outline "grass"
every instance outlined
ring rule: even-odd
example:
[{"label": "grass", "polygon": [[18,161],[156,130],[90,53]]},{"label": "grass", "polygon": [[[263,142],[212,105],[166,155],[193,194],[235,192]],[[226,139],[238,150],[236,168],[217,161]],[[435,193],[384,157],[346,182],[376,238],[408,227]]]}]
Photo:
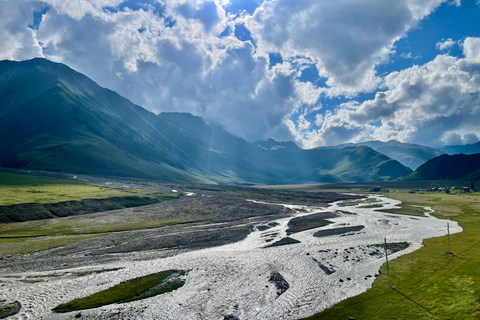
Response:
[{"label": "grass", "polygon": [[103,199],[115,197],[138,196],[140,197],[153,196],[159,193],[150,191],[90,184],[82,181],[30,175],[0,172],[0,206],[5,206],[17,204],[32,203],[48,204],[69,201],[78,201],[86,199]]},{"label": "grass", "polygon": [[288,228],[286,231],[287,235],[308,230],[325,226],[332,223],[332,222],[326,219],[335,218],[336,215],[329,213],[316,213],[318,214],[313,214],[305,216],[302,216],[291,219],[288,223]]},{"label": "grass", "polygon": [[307,319],[346,319],[350,317],[361,319],[480,319],[480,194],[467,194],[449,195],[441,193],[410,194],[405,190],[393,190],[387,196],[407,203],[408,210],[415,210],[411,205],[429,206],[437,211],[432,214],[439,218],[456,220],[462,226],[463,232],[451,235],[451,247],[454,254],[445,254],[448,250],[447,237],[439,237],[424,240],[424,246],[417,251],[390,261],[391,288],[387,285],[386,266],[382,266],[380,275],[369,290],[362,294],[345,300],[330,308]]},{"label": "grass", "polygon": [[[0,258],[12,255],[20,254],[53,248],[113,232],[160,227],[174,224],[205,220],[204,216],[200,217],[193,215],[183,218],[174,218],[146,217],[140,214],[128,217],[111,215],[101,213],[85,214],[62,218],[56,218],[55,214],[62,216],[80,212],[117,209],[145,204],[155,203],[176,198],[178,194],[163,193],[125,188],[118,188],[91,184],[80,181],[21,174],[0,172],[0,217],[7,218],[12,214],[17,218],[26,220],[52,217],[48,219],[11,223],[0,223]],[[12,205],[19,207],[8,207]]]},{"label": "grass", "polygon": [[96,237],[101,235],[79,235],[77,236],[46,237],[44,238],[20,238],[0,239],[0,259],[10,256],[14,255],[27,253],[62,246],[79,241]]},{"label": "grass", "polygon": [[8,318],[10,316],[14,315],[19,312],[21,308],[21,304],[17,301],[12,302],[8,303],[7,304],[5,300],[0,300],[0,319]]},{"label": "grass", "polygon": [[381,208],[384,206],[381,204],[368,204],[370,205],[365,205],[358,207],[361,208],[370,208],[372,209],[377,208]]},{"label": "grass", "polygon": [[425,216],[425,214],[426,210],[422,207],[417,206],[409,203],[407,202],[402,202],[401,207],[402,208],[396,209],[385,209],[379,210],[380,212],[397,214],[401,214],[419,216]]},{"label": "grass", "polygon": [[86,297],[74,300],[51,309],[55,312],[62,313],[99,307],[115,303],[120,303],[133,301],[147,298],[175,290],[183,286],[184,282],[179,280],[171,282],[166,281],[174,274],[181,274],[181,272],[174,270],[169,270],[129,280],[123,282],[110,288]]}]

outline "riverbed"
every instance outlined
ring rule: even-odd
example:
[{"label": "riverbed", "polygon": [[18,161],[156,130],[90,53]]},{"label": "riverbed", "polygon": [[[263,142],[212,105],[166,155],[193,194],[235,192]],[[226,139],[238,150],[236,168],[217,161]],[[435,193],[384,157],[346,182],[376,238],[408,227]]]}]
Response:
[{"label": "riverbed", "polygon": [[[168,257],[152,258],[152,252],[148,252],[148,260],[135,261],[118,259],[115,263],[108,263],[98,266],[66,269],[44,272],[29,272],[0,275],[0,299],[17,300],[23,305],[21,311],[10,319],[72,319],[78,312],[63,314],[52,313],[51,309],[60,304],[101,291],[126,280],[169,269],[186,270],[185,285],[176,291],[142,300],[81,311],[82,319],[211,319],[296,319],[309,316],[331,306],[340,301],[363,292],[371,286],[385,260],[383,243],[385,238],[393,246],[389,248],[389,260],[416,250],[422,246],[423,239],[445,235],[447,231],[447,221],[432,217],[432,208],[425,208],[425,217],[383,213],[378,210],[397,208],[400,202],[380,195],[371,195],[368,200],[351,200],[332,203],[326,208],[286,205],[296,211],[295,217],[329,212],[335,214],[329,225],[287,235],[288,224],[292,217],[284,218],[259,224],[244,240],[226,245],[187,252]],[[279,294],[278,284],[271,280],[274,273],[280,275],[288,284],[288,288]],[[451,234],[463,231],[456,222],[448,220]],[[269,246],[288,237],[296,242],[287,245]]]}]

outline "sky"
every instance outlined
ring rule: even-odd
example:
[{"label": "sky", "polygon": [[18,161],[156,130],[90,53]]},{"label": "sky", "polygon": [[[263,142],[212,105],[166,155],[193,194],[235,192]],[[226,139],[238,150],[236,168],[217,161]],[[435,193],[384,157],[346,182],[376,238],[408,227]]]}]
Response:
[{"label": "sky", "polygon": [[113,90],[153,112],[188,112],[224,126],[228,131],[249,141],[256,141],[271,138],[282,141],[292,140],[304,148],[374,140],[394,140],[437,147],[478,142],[480,134],[480,0],[206,0],[0,0],[0,60],[23,60],[40,57],[63,63],[88,76],[102,86]]}]

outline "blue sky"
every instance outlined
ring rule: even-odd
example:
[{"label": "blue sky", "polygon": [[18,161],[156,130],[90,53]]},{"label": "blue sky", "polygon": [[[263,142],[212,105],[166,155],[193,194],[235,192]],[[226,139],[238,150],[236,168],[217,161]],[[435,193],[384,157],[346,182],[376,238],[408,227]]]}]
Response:
[{"label": "blue sky", "polygon": [[400,0],[393,2],[381,0],[296,1],[282,0],[36,0],[0,1],[0,40],[10,45],[0,48],[0,59],[22,60],[41,57],[64,63],[89,76],[102,86],[112,89],[155,113],[167,111],[190,112],[223,125],[231,132],[250,141],[272,138],[279,140],[292,140],[305,148],[371,140],[396,140],[436,147],[477,142],[480,132],[480,3],[474,0]]}]

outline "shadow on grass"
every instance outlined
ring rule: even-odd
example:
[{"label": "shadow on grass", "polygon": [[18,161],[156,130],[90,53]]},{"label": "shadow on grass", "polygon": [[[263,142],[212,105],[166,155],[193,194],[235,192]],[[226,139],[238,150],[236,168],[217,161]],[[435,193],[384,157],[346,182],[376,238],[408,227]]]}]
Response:
[{"label": "shadow on grass", "polygon": [[392,290],[393,290],[397,293],[409,300],[418,306],[423,309],[430,314],[432,314],[433,315],[431,311],[422,305],[406,295],[394,288],[395,287],[390,286]]}]

